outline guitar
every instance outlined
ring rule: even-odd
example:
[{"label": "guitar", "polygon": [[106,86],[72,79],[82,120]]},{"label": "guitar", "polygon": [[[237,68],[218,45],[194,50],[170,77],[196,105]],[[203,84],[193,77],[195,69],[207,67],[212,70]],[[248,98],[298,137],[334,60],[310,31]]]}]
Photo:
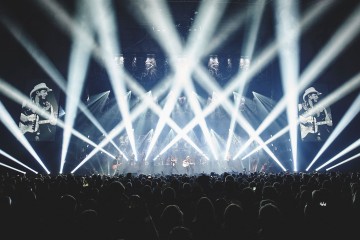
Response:
[{"label": "guitar", "polygon": [[318,131],[318,126],[327,124],[331,124],[332,123],[331,119],[330,121],[321,121],[317,122],[315,117],[310,116],[306,117],[300,117],[302,120],[307,122],[305,124],[301,123],[300,126],[301,134],[301,138],[305,138],[309,133],[317,133]]},{"label": "guitar", "polygon": [[31,133],[37,132],[40,124],[46,124],[52,122],[52,120],[39,120],[39,115],[35,114],[32,114],[28,116],[35,118],[34,119],[33,121],[29,121],[25,123],[20,122],[19,125],[19,127],[23,135],[24,134],[28,132]]},{"label": "guitar", "polygon": [[192,163],[187,160],[183,160],[183,165],[182,163],[183,167],[187,167],[191,165],[194,165],[194,163]]}]

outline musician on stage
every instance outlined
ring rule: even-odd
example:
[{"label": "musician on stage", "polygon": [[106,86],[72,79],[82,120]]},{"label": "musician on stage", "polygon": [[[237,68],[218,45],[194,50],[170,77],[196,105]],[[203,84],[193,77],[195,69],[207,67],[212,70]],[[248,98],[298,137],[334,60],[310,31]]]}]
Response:
[{"label": "musician on stage", "polygon": [[112,176],[115,176],[116,174],[120,174],[120,166],[122,163],[122,155],[119,155],[113,160],[112,164],[112,168],[113,172]]},{"label": "musician on stage", "polygon": [[301,138],[304,141],[324,141],[329,135],[331,131],[332,121],[330,111],[329,109],[323,107],[319,108],[315,111],[314,111],[317,106],[319,99],[319,95],[323,94],[319,92],[313,87],[309,87],[311,88],[306,89],[303,95],[303,103],[299,104],[298,107],[300,124]]},{"label": "musician on stage", "polygon": [[187,156],[183,161],[183,167],[185,168],[186,172],[188,175],[193,174],[194,174],[194,163],[190,157],[191,156]]},{"label": "musician on stage", "polygon": [[177,161],[176,157],[172,156],[170,158],[170,166],[171,164],[170,174],[172,174],[176,171],[178,174],[179,172],[176,166],[177,165]]}]

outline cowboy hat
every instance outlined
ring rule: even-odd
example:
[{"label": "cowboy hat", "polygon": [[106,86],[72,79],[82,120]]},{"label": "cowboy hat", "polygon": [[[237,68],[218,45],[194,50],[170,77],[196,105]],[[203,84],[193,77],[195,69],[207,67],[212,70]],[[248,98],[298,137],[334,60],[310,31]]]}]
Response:
[{"label": "cowboy hat", "polygon": [[31,90],[30,94],[30,98],[32,97],[33,93],[35,93],[37,91],[44,89],[48,91],[49,92],[53,90],[49,88],[48,88],[45,83],[40,83],[36,85],[35,85],[33,89]]},{"label": "cowboy hat", "polygon": [[309,87],[311,88],[306,89],[303,95],[303,99],[305,102],[305,97],[310,94],[313,93],[315,93],[319,95],[323,94],[319,92],[313,87]]}]

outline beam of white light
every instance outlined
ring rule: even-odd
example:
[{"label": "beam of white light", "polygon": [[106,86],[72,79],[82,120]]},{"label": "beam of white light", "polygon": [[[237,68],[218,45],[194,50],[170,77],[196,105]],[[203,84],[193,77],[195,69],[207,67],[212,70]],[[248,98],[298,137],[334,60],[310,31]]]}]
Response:
[{"label": "beam of white light", "polygon": [[[209,140],[211,141],[215,151],[216,151],[216,156],[220,155],[222,153],[220,153],[222,149],[221,150],[220,144],[218,140],[218,136],[216,134],[213,129],[210,130],[211,134],[210,138]],[[219,158],[217,157],[213,160],[219,160]]]},{"label": "beam of white light", "polygon": [[38,174],[38,172],[29,167],[13,157],[7,153],[0,149],[0,154],[9,159],[24,167],[28,169],[36,174]]},{"label": "beam of white light", "polygon": [[327,168],[326,171],[328,171],[334,168],[344,164],[348,162],[358,158],[360,157],[360,153],[357,154],[349,158],[344,160],[339,163],[336,164],[331,167]]},{"label": "beam of white light", "polygon": [[321,73],[325,68],[329,66],[332,61],[343,51],[349,46],[352,41],[356,38],[360,31],[360,3],[358,6],[336,32],[328,42],[321,50],[317,55],[315,59],[312,61],[303,74],[302,74],[298,91],[300,92],[305,89],[308,85],[312,83],[313,79]]},{"label": "beam of white light", "polygon": [[[107,62],[109,58],[107,57],[108,55],[101,50],[102,49],[97,48],[95,42],[90,38],[89,38],[87,34],[83,32],[81,28],[75,24],[73,20],[70,18],[66,12],[62,10],[62,7],[53,1],[48,1],[38,0],[39,4],[46,10],[45,12],[49,14],[56,19],[65,32],[73,36],[80,34],[85,44],[92,48],[95,55],[101,62],[105,62],[105,66],[114,66]],[[127,81],[127,83],[133,86],[137,85],[132,81],[128,82],[129,78],[125,77]],[[101,143],[106,143],[113,138],[109,136]],[[172,43],[170,52],[176,52]],[[114,129],[113,133],[116,133],[122,127],[117,127],[119,128]],[[184,136],[184,140],[192,142],[187,136]],[[83,160],[78,167],[87,161]],[[170,42],[167,37],[165,41]],[[149,1],[153,3],[157,1]],[[77,168],[73,170],[74,172]],[[96,152],[96,150],[93,151]]]},{"label": "beam of white light", "polygon": [[109,95],[110,91],[109,89],[108,91],[100,93],[101,94],[97,94],[93,96],[92,97],[92,98],[86,101],[86,106],[89,107],[102,98],[106,95]]},{"label": "beam of white light", "polygon": [[[9,113],[4,106],[0,100],[0,120],[4,125],[25,148],[34,158],[42,167],[46,172],[47,174],[51,173],[49,171],[42,161],[38,155],[32,147],[26,138],[21,132],[21,131]],[[2,86],[1,82],[2,80],[0,78],[0,87]]]},{"label": "beam of white light", "polygon": [[[179,137],[178,140],[182,138],[197,150],[200,154],[205,155],[187,135],[183,134],[183,130],[168,116],[164,118],[164,120],[169,126],[171,128],[177,133]],[[150,96],[144,95],[144,101],[145,107],[150,107],[153,112],[159,116],[163,113],[163,109],[162,109],[155,103],[152,100],[152,99],[148,97]],[[152,137],[151,143],[154,142],[154,138],[155,132]],[[137,87],[134,87],[135,91],[141,90]],[[149,153],[149,149],[147,152]],[[156,93],[155,96],[157,96]],[[166,151],[168,148],[165,150]]]},{"label": "beam of white light", "polygon": [[[242,48],[242,52],[244,53],[244,56],[246,56],[250,59],[252,59],[253,53],[255,48],[256,40],[260,26],[260,24],[263,14],[265,7],[265,1],[258,1],[256,5],[258,4],[258,6],[251,11],[248,12],[249,16],[249,17],[253,16],[251,27],[249,33],[249,34],[246,40],[246,44],[244,44]],[[238,111],[240,104],[241,96],[243,93],[245,85],[245,80],[244,82],[240,82],[240,86],[238,88],[239,97],[235,100],[236,111]],[[229,134],[226,147],[225,154],[227,154],[229,150],[230,146],[230,144],[232,141],[233,134]],[[230,133],[232,133],[235,127],[235,120],[234,115],[232,115],[229,130],[230,128]],[[246,74],[247,69],[245,70],[244,68],[244,74]]]},{"label": "beam of white light", "polygon": [[[281,75],[283,90],[285,92],[289,91],[292,93],[286,94],[285,98],[287,103],[286,108],[287,117],[290,128],[290,141],[292,149],[293,171],[297,172],[297,123],[298,113],[297,106],[298,102],[297,100],[298,96],[296,90],[299,71],[299,33],[294,33],[293,37],[286,38],[286,41],[282,43],[282,46],[279,50],[280,55]],[[277,20],[276,27],[276,40],[281,43],[283,37],[295,27],[299,32],[298,23],[298,1],[277,0],[275,4],[275,15]]]},{"label": "beam of white light", "polygon": [[[144,96],[143,103],[136,106],[134,110],[130,113],[131,121],[133,121],[141,115],[149,106],[149,105],[152,107],[153,111],[157,113],[157,114],[161,113],[161,108],[151,100],[153,99],[149,97],[142,88],[142,87],[137,84],[133,81],[127,81],[127,83],[130,83],[132,88],[136,94],[143,96]],[[105,146],[110,141],[114,138],[121,133],[125,126],[124,122],[121,122],[111,130],[107,137],[102,141],[99,143],[99,147],[101,148]],[[87,157],[76,166],[71,172],[72,174],[76,171],[85,163],[99,151],[97,149],[93,149],[93,151],[89,153]],[[157,96],[157,92],[159,91],[159,94],[163,93],[164,89],[166,91],[169,86],[165,84],[165,86],[161,88],[157,88],[152,90],[154,92],[153,96]],[[128,80],[129,76],[126,76],[125,79]],[[175,122],[174,125],[176,125]]]},{"label": "beam of white light", "polygon": [[[252,65],[246,73],[247,74],[240,74],[224,89],[223,94],[219,102],[223,101],[225,97],[231,94],[238,86],[242,84],[244,85],[254,76],[267,64],[276,56],[278,50],[281,46],[282,42],[277,41],[272,43],[265,48],[259,56],[254,60]],[[300,34],[306,31],[313,22],[314,22],[332,6],[335,1],[327,1],[319,3],[312,8],[305,14],[297,28],[294,29],[283,38],[283,42],[286,42],[287,38],[295,38],[296,34]],[[272,112],[263,122],[259,127],[254,135],[260,135],[261,132],[266,129],[269,124],[272,123],[285,108],[286,104],[285,98],[282,98],[276,106]],[[251,137],[234,157],[235,159],[246,149],[245,145],[249,146],[254,139],[255,138]],[[213,106],[214,108],[217,106]]]},{"label": "beam of white light", "polygon": [[[155,113],[160,114],[162,110],[161,109],[158,105],[153,102],[148,96],[144,94],[144,103],[140,105],[137,105],[137,106],[132,112],[130,116],[132,121],[133,121],[143,113],[145,109],[147,109],[150,105],[153,110]],[[124,122],[121,122],[121,123],[111,130],[108,136],[108,138],[106,138],[101,142],[98,144],[99,148],[101,148],[105,146],[108,142],[119,134],[121,133],[121,132],[124,128]],[[72,173],[76,172],[77,170],[91,158],[100,150],[98,149],[94,149],[93,151],[89,153],[87,157],[76,166],[71,172]],[[184,136],[182,135],[181,137],[197,150],[200,154],[204,156],[208,159],[206,155],[204,154],[200,148],[196,146],[188,136]],[[173,129],[178,132],[178,136],[180,136],[181,130],[171,119],[168,119],[169,126],[174,128]],[[136,88],[135,88],[133,89],[140,90]]]},{"label": "beam of white light", "polygon": [[[319,13],[323,13],[329,6],[331,6],[330,2],[319,4],[309,12],[303,20],[301,26],[301,30],[304,31],[310,24],[322,14]],[[252,67],[252,75],[253,75],[268,62],[275,56],[276,52],[276,51],[279,46],[273,44],[263,52],[256,65]],[[233,91],[236,86],[237,82],[238,81],[233,81],[231,85],[224,91],[227,93]],[[189,123],[188,126],[193,125],[197,125],[193,123]],[[251,73],[250,75],[247,79],[251,79]],[[283,101],[284,102],[283,104],[285,108],[285,101]],[[223,95],[227,95],[229,94],[225,94]],[[240,81],[240,79],[237,80]]]},{"label": "beam of white light", "polygon": [[173,110],[178,98],[176,97],[178,96],[180,91],[180,87],[178,85],[176,88],[177,92],[171,91],[167,97],[167,101],[162,111],[162,114],[159,115],[159,120],[155,128],[153,136],[146,153],[145,160],[147,160],[160,135],[165,125],[165,119],[169,118],[170,115],[172,111]]},{"label": "beam of white light", "polygon": [[[283,135],[287,132],[288,132],[290,128],[288,127],[290,126],[286,126],[269,139],[265,141],[266,146],[267,145],[272,142],[279,138],[279,137]],[[257,147],[252,151],[242,158],[242,160],[243,160],[249,157],[258,151],[262,149],[262,146],[259,146]]]},{"label": "beam of white light", "polygon": [[[65,108],[66,113],[64,121],[65,125],[63,133],[63,138],[61,155],[60,174],[62,174],[65,161],[67,155],[68,147],[70,143],[71,133],[71,129],[73,128],[77,112],[78,105],[80,101],[80,98],[85,80],[87,69],[89,63],[90,51],[92,50],[82,43],[82,39],[78,37],[78,38],[73,39],[69,64],[68,82],[67,89],[67,95],[66,99]],[[81,24],[84,30],[88,28],[84,21],[81,11],[84,8],[81,8],[78,18],[79,20],[79,24]]]},{"label": "beam of white light", "polygon": [[[191,69],[195,66],[199,59],[198,55],[200,55],[198,51],[202,45],[212,34],[215,28],[216,24],[219,20],[222,13],[225,8],[226,4],[221,4],[221,8],[217,7],[214,1],[210,2],[202,3],[199,10],[199,15],[195,20],[194,27],[199,29],[203,27],[205,29],[198,32],[191,32],[188,43],[185,49],[183,49],[184,54],[188,58],[175,61],[171,61],[171,65],[175,63],[174,67],[175,71],[173,93],[173,97],[168,99],[163,110],[163,114],[159,115],[160,117],[159,121],[155,129],[154,135],[147,152],[145,159],[149,156],[159,136],[165,125],[165,120],[170,114],[176,103],[176,100],[179,96],[184,86],[187,86],[191,81]],[[168,51],[169,54],[172,60],[176,57],[173,51]],[[175,43],[179,42],[178,34],[174,34],[174,38]],[[191,88],[187,93],[187,97],[191,98]],[[202,130],[206,133],[206,127],[202,123]],[[156,18],[152,15],[149,21]],[[169,35],[165,37],[167,43]],[[166,5],[160,7],[167,9]],[[173,29],[173,26],[166,26],[169,28]],[[163,38],[165,36],[159,35],[159,38]],[[167,50],[167,44],[163,47]],[[157,1],[149,1],[153,3]]]},{"label": "beam of white light", "polygon": [[223,145],[224,147],[226,143],[225,141],[216,131],[212,130],[212,132],[211,132],[213,136],[216,141],[218,149],[222,151],[223,151]]},{"label": "beam of white light", "polygon": [[[360,87],[360,73],[358,73],[358,74],[344,84],[339,88],[319,102],[318,106],[313,109],[309,112],[309,114],[313,114],[314,112],[318,111],[320,107],[327,107],[334,103],[335,102],[337,102],[346,95]],[[286,126],[286,127],[274,135],[273,137],[266,141],[266,144],[268,144],[275,140],[279,137],[284,134],[289,130],[289,126]],[[243,159],[250,156],[250,155],[254,153],[254,151],[253,151],[247,155]],[[259,149],[261,148],[260,146]]]},{"label": "beam of white light", "polygon": [[[310,111],[309,112],[310,115],[320,110],[320,108],[325,108],[340,100],[340,99],[344,97],[353,91],[354,91],[360,87],[360,71],[358,74],[353,77],[345,83],[340,87],[320,101],[317,106],[316,106]],[[281,130],[273,136],[273,137],[266,141],[266,144],[268,144],[275,140],[279,137],[286,133],[289,129],[289,126],[287,126]],[[255,152],[250,152],[252,153],[245,156],[248,157]],[[299,120],[298,118],[298,122],[299,124]],[[259,149],[261,148],[260,146]]]},{"label": "beam of white light", "polygon": [[[181,50],[181,46],[178,35],[173,27],[172,20],[169,16],[168,8],[163,1],[146,1],[141,4],[146,4],[146,7],[142,6],[138,6],[138,9],[143,10],[143,13],[149,22],[154,22],[152,23],[159,26],[167,31],[174,33],[175,34],[165,34],[162,30],[154,36],[168,53],[173,60]],[[200,29],[201,26],[208,27],[199,33],[192,32],[189,39],[190,43],[184,51],[186,56],[190,55],[187,61],[192,60],[197,56],[196,51],[198,49],[199,43],[206,41],[213,32],[222,12],[220,9],[215,7],[215,2],[208,2],[205,4],[201,4],[199,12],[200,17],[197,17],[194,26]],[[163,112],[155,129],[154,135],[149,147],[146,158],[148,157],[164,126],[165,122],[165,118],[167,118],[174,106],[183,86],[190,81],[190,71],[189,66],[196,65],[185,62],[181,62],[181,70],[178,64],[175,65],[175,74],[174,98],[166,103]],[[221,10],[225,9],[226,4],[222,4]],[[169,37],[174,38],[173,41],[169,41]],[[157,11],[160,14],[152,14]],[[172,64],[177,61],[172,60]]]},{"label": "beam of white light", "polygon": [[[54,18],[61,28],[74,39],[78,38],[82,40],[82,43],[92,50],[92,52],[98,61],[104,65],[114,67],[113,61],[109,63],[112,59],[113,55],[104,51],[104,50],[98,47],[92,36],[89,36],[88,32],[84,31],[64,10],[62,6],[51,0],[48,1],[40,0],[35,1],[42,7],[45,13]],[[79,107],[93,123],[118,150],[121,153],[116,145],[108,135],[95,118],[91,114],[87,109],[80,104]],[[60,74],[56,74],[54,79],[62,79]],[[61,90],[66,91],[65,83]]]},{"label": "beam of white light", "polygon": [[[229,154],[229,149],[230,151],[231,143],[233,138],[234,132],[233,134],[234,127],[232,127],[232,129],[230,124],[230,128],[228,132],[228,136],[226,144],[224,158],[228,155],[226,154]],[[235,126],[235,122],[234,120],[234,124]]]},{"label": "beam of white light", "polygon": [[[190,76],[191,69],[195,64],[188,62],[191,61],[195,62],[196,55],[194,54],[194,41],[189,41],[193,44],[187,45],[187,48],[182,51],[186,52],[183,54],[188,57],[185,59],[181,58],[176,60],[177,61],[173,60],[170,63],[174,65],[175,73],[173,80],[174,84],[172,93],[171,98],[168,98],[166,103],[163,109],[163,113],[159,115],[159,120],[155,129],[154,134],[146,155],[145,160],[149,156],[159,136],[165,125],[165,119],[168,118],[176,103],[178,97],[183,89],[191,80],[191,74]],[[179,42],[178,38],[178,34],[174,34],[174,39],[175,43]],[[168,52],[172,59],[176,57],[172,51]],[[196,36],[201,39],[201,36],[205,36],[204,32],[200,32],[200,34]],[[194,32],[192,32],[190,38],[193,39],[194,37]],[[173,26],[167,26],[168,29],[173,29]],[[152,15],[149,21],[153,19],[156,20]],[[160,41],[164,36],[159,35]],[[167,6],[162,6],[163,8],[167,10]],[[163,48],[167,49],[167,44]],[[203,7],[200,12],[205,10]],[[196,22],[200,21],[197,17]],[[150,1],[152,3],[156,1]],[[165,18],[161,20],[166,20]]]},{"label": "beam of white light", "polygon": [[248,11],[249,17],[252,21],[251,27],[248,35],[246,39],[246,44],[242,46],[242,51],[240,52],[244,53],[243,55],[252,59],[253,54],[258,36],[259,29],[266,3],[266,1],[264,1],[258,0],[255,4],[256,7],[251,11]]},{"label": "beam of white light", "polygon": [[94,104],[94,106],[88,107],[89,110],[94,112],[97,111],[102,111],[106,103],[109,98],[109,95],[110,91],[106,91],[108,92],[105,92],[105,94],[101,94],[104,96],[98,100],[97,104]]},{"label": "beam of white light", "polygon": [[[188,73],[189,67],[188,69],[188,64],[182,59],[181,59],[176,66],[177,71],[176,71],[174,76],[172,77],[176,80],[174,80],[174,84],[172,88],[172,90],[169,94],[167,98],[167,100],[160,114],[158,114],[159,118],[157,125],[156,125],[154,133],[146,154],[145,161],[149,156],[159,137],[166,123],[166,120],[169,119],[170,115],[173,110],[175,105],[176,105],[178,98],[179,97],[183,87],[183,82],[188,82],[189,80],[187,79],[191,76]],[[179,70],[182,65],[183,69]]]},{"label": "beam of white light", "polygon": [[175,73],[173,77],[173,84],[172,89],[168,96],[167,100],[164,106],[161,114],[159,114],[159,120],[155,129],[154,134],[147,153],[145,159],[147,159],[163,129],[168,118],[173,110],[182,91],[184,82],[188,82],[190,77],[189,70],[189,66],[185,59],[178,59],[175,66]]},{"label": "beam of white light", "polygon": [[333,142],[348,125],[359,112],[360,110],[360,95],[358,95],[358,96],[347,111],[338,124],[319,151],[306,169],[308,172],[311,167],[319,158],[325,151]]},{"label": "beam of white light", "polygon": [[55,11],[54,12],[55,14]]},{"label": "beam of white light", "polygon": [[[171,25],[170,27],[168,26],[163,28],[167,29],[171,29],[172,27]],[[167,33],[166,42],[170,42],[168,40],[169,35]],[[149,20],[154,19],[156,19],[152,16],[154,15],[151,15]],[[161,128],[157,128],[159,132],[160,130],[161,132]],[[163,23],[166,22],[171,22],[169,21],[162,21]],[[157,9],[161,9],[163,10],[161,7]],[[172,49],[175,47],[171,46]],[[141,9],[145,9],[147,8],[143,8]],[[162,16],[162,14],[159,15]],[[214,7],[213,10],[215,9]],[[147,4],[149,4],[148,2]],[[163,116],[162,114],[161,116]],[[162,123],[161,121],[160,123]],[[154,135],[156,135],[155,133]]]},{"label": "beam of white light", "polygon": [[[0,20],[7,28],[16,39],[33,58],[51,78],[60,88],[67,95],[67,90],[66,81],[61,74],[43,52],[27,37],[25,33],[21,31],[19,27],[8,19],[3,16]],[[100,124],[97,120],[82,102],[79,102],[78,105],[80,109],[85,115],[94,125],[100,132],[106,136],[107,134],[104,128]],[[81,38],[81,42],[87,42],[92,38],[86,37],[86,40],[83,39],[84,35],[82,33]],[[112,145],[120,152],[120,150],[115,143],[111,141]],[[77,38],[80,36],[74,33],[73,38]],[[89,105],[93,104],[90,101]],[[103,96],[99,96],[100,99]],[[94,99],[95,101],[99,99]]]},{"label": "beam of white light", "polygon": [[263,141],[259,136],[255,134],[255,131],[246,119],[234,109],[234,107],[227,97],[226,98],[217,83],[208,78],[204,70],[200,68],[199,68],[195,70],[199,77],[198,80],[204,87],[204,89],[208,91],[212,89],[213,90],[217,92],[219,92],[218,96],[221,102],[221,106],[222,105],[224,109],[229,115],[234,114],[237,122],[249,135],[250,136],[254,136],[255,140],[263,147],[266,152],[284,171],[286,170],[277,158],[269,148],[265,145]]},{"label": "beam of white light", "polygon": [[[316,58],[312,61],[301,75],[297,89],[298,94],[305,89],[308,85],[312,83],[316,78],[349,44],[356,36],[360,30],[360,21],[359,6],[348,19],[335,34],[322,50],[317,54]],[[275,107],[265,120],[261,123],[256,132],[259,135],[280,115],[285,108],[287,104],[286,99],[286,94],[294,94],[294,92],[285,92],[285,96],[279,100],[278,104]],[[237,155],[238,156],[245,150],[245,146],[248,146],[254,139],[250,138],[248,142],[242,147]],[[318,11],[312,11],[312,16],[315,12],[322,13],[322,9],[315,9]],[[326,5],[322,7],[328,7],[327,3]],[[254,69],[254,66],[250,69],[250,70]],[[267,54],[272,55],[270,52]],[[317,5],[320,7],[323,5]]]},{"label": "beam of white light", "polygon": [[[232,34],[236,33],[236,31],[242,27],[246,19],[252,16],[257,16],[257,14],[261,14],[263,8],[266,2],[262,0],[257,0],[257,2],[250,7],[250,9],[246,8],[234,16],[231,16],[223,25],[216,35],[211,41],[204,52],[203,51],[204,56],[210,54],[222,44],[230,38]],[[253,35],[255,28],[252,28],[251,32],[250,30],[249,40],[253,38],[255,34]],[[256,22],[258,19],[260,23],[260,18],[254,20],[254,27],[257,23]],[[248,47],[251,49],[251,46]],[[247,51],[246,49],[243,50]]]},{"label": "beam of white light", "polygon": [[[247,81],[257,74],[267,63],[276,56],[277,50],[280,46],[274,43],[268,46],[261,54],[256,60],[250,69],[248,74],[245,76],[240,75],[231,82],[226,88],[223,93],[220,97],[219,101],[214,104],[209,105],[203,112],[203,117],[205,117],[209,114],[231,93],[235,90],[242,81]],[[306,13],[300,24],[301,28],[300,32],[304,32],[307,28],[327,10],[331,7],[334,1],[329,1],[325,2],[322,2],[318,4]],[[197,125],[199,121],[199,116],[196,116],[193,120],[188,123],[183,129],[181,135],[177,135],[164,149],[165,151],[178,141],[185,134]],[[283,101],[285,108],[285,101]]]},{"label": "beam of white light", "polygon": [[[25,104],[32,109],[34,109],[41,116],[49,120],[52,116],[32,102],[29,98],[20,92],[15,88],[6,82],[4,80],[0,79],[0,91],[2,94],[15,102],[19,104]],[[101,148],[93,142],[79,132],[74,129],[72,129],[72,134],[87,143],[93,146],[96,150],[100,150],[107,154],[108,155],[113,158],[115,158],[114,156],[107,151]],[[62,128],[64,128],[64,122],[57,118],[56,125]]]},{"label": "beam of white light", "polygon": [[[201,107],[199,102],[198,101],[194,91],[195,91],[193,84],[192,83],[185,86],[185,91],[189,97],[188,102],[190,104],[191,108],[194,112],[195,115],[201,115]],[[208,144],[209,144],[210,150],[213,155],[216,158],[214,159],[218,158],[218,156],[214,150],[214,148],[211,140],[209,131],[205,118],[201,118],[199,124],[200,127]]]},{"label": "beam of white light", "polygon": [[[235,109],[235,114],[232,114],[231,116],[231,120],[229,129],[229,133],[227,141],[225,153],[224,157],[228,154],[233,137],[233,132],[235,128],[236,118],[235,116],[242,113],[238,113],[239,108],[243,97],[239,94],[240,93],[235,92],[232,94],[234,95]],[[243,92],[244,85],[243,85],[239,87],[239,91],[242,92]]]},{"label": "beam of white light", "polygon": [[170,56],[177,56],[181,54],[182,48],[181,42],[179,40],[178,33],[175,28],[175,25],[173,20],[168,6],[165,0],[160,0],[156,1],[148,0],[143,1],[130,1],[129,4],[132,13],[133,13],[140,23],[143,23],[144,19],[149,23],[156,29],[148,29],[148,33],[150,33],[154,39],[158,41],[160,45],[164,48],[165,52]]},{"label": "beam of white light", "polygon": [[152,133],[153,132],[151,128],[150,132],[149,130],[146,135],[140,140],[139,141],[138,145],[138,149],[140,149],[146,140],[147,142],[149,138],[150,139],[151,139]]},{"label": "beam of white light", "polygon": [[[183,134],[183,132],[181,128],[167,115],[163,115],[164,123],[166,122],[180,137],[178,140],[182,138],[192,146],[195,147],[193,148],[199,152],[199,153],[203,155],[203,153],[200,149],[187,135]],[[154,101],[148,101],[146,102],[153,111],[160,116],[164,111],[156,104],[152,102]],[[153,135],[152,140],[150,144],[154,143],[156,138],[155,139],[155,135],[156,129]],[[149,155],[149,151],[150,147],[149,145],[149,148],[146,155],[146,160]],[[177,99],[174,100],[177,101]],[[166,151],[168,148],[165,150]]]},{"label": "beam of white light", "polygon": [[[160,116],[163,110],[155,103],[154,103],[153,99],[148,96],[143,88],[137,82],[133,81],[129,75],[125,75],[124,78],[130,89],[132,89],[136,95],[144,96],[143,104],[137,106],[131,114],[131,121],[134,121],[138,117],[149,107],[153,110],[153,112]],[[106,144],[119,134],[124,128],[124,123],[120,123],[114,128],[111,131],[105,139],[99,144],[100,148],[104,147]],[[156,98],[166,92],[171,86],[170,81],[165,81],[159,84],[152,90],[153,94],[152,95]],[[88,157],[83,160],[72,172],[73,173],[85,163],[93,156],[99,151],[95,148],[88,156]],[[167,118],[166,120],[169,126],[175,130],[179,134],[181,131],[180,127],[170,118]],[[192,140],[188,136],[180,135],[182,136],[178,139],[182,138],[186,141],[193,146]],[[194,148],[198,151],[201,151],[198,147]],[[202,156],[204,154],[201,152]]]},{"label": "beam of white light", "polygon": [[360,87],[360,72],[353,77],[334,91],[334,92],[329,95],[322,100],[313,108],[308,112],[307,112],[306,116],[311,115],[321,110],[322,108],[330,106],[333,103],[337,101],[353,91]]},{"label": "beam of white light", "polygon": [[[197,31],[192,31],[187,45],[186,44],[185,54],[188,58],[193,60],[193,62],[197,62],[201,54],[199,51],[203,52],[203,47],[208,41],[212,36],[219,20],[225,10],[226,4],[218,4],[214,1],[206,2],[207,3],[202,2],[200,6],[198,15],[196,16],[195,21],[192,27],[193,29],[197,29]],[[218,157],[214,149],[210,136],[209,130],[204,117],[201,117],[201,107],[195,96],[193,94],[195,88],[190,76],[191,76],[190,71],[196,65],[192,63],[188,63],[188,69],[186,78],[187,80],[183,84],[184,89],[189,101],[188,102],[193,110],[195,115],[199,116],[199,124],[202,131],[213,155],[217,159]]]},{"label": "beam of white light", "polygon": [[20,170],[10,166],[6,164],[0,162],[0,165],[13,170],[19,172],[23,174],[26,174],[26,172]]},{"label": "beam of white light", "polygon": [[[219,20],[225,10],[226,4],[218,4],[214,1],[209,2],[202,2],[199,9],[199,13],[195,20],[194,25],[191,27],[194,29],[198,29],[198,31],[192,31],[185,49],[183,50],[185,53],[184,55],[188,57],[188,60],[192,59],[193,63],[191,64],[187,63],[182,65],[187,69],[180,69],[181,73],[181,77],[180,82],[182,82],[181,87],[184,87],[185,92],[189,100],[190,105],[196,116],[201,113],[201,108],[197,101],[193,101],[194,97],[192,93],[194,91],[194,87],[190,75],[191,68],[195,66],[198,61],[201,54],[203,44],[212,36]],[[214,153],[213,149],[212,144],[210,140],[210,135],[204,118],[200,116],[200,126],[208,143],[210,143],[210,148],[216,159],[215,151]],[[156,140],[156,134],[155,137]]]},{"label": "beam of white light", "polygon": [[359,139],[347,147],[339,153],[316,169],[316,171],[318,171],[322,169],[322,168],[335,161],[346,154],[360,146],[360,137]]},{"label": "beam of white light", "polygon": [[125,123],[126,132],[129,138],[130,145],[135,156],[135,159],[137,159],[137,153],[135,143],[134,135],[132,129],[133,129],[129,114],[129,108],[127,100],[122,97],[126,94],[125,83],[122,79],[124,69],[121,67],[117,67],[112,58],[111,59],[112,54],[120,52],[119,42],[117,38],[117,25],[116,27],[114,12],[112,11],[112,7],[111,2],[97,1],[86,1],[87,7],[90,10],[91,16],[95,19],[94,23],[97,23],[95,27],[99,34],[99,38],[100,46],[105,54],[103,55],[107,58],[103,59],[105,64],[114,93],[122,118]]}]

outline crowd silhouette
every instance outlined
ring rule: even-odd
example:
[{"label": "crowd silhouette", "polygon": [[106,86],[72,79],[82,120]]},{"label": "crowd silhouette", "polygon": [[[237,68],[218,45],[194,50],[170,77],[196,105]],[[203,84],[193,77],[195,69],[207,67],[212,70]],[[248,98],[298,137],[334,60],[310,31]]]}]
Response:
[{"label": "crowd silhouette", "polygon": [[360,219],[360,173],[354,172],[345,173],[333,172],[292,173],[288,172],[270,173],[259,172],[251,173],[218,173],[191,175],[181,174],[165,175],[123,174],[114,176],[100,175],[90,175],[80,176],[71,174],[51,175],[20,175],[6,172],[0,175],[0,226],[2,239],[80,239],[127,240],[138,239],[161,240],[188,240],[245,239],[255,240],[282,239],[350,239],[357,231],[357,226]]}]

